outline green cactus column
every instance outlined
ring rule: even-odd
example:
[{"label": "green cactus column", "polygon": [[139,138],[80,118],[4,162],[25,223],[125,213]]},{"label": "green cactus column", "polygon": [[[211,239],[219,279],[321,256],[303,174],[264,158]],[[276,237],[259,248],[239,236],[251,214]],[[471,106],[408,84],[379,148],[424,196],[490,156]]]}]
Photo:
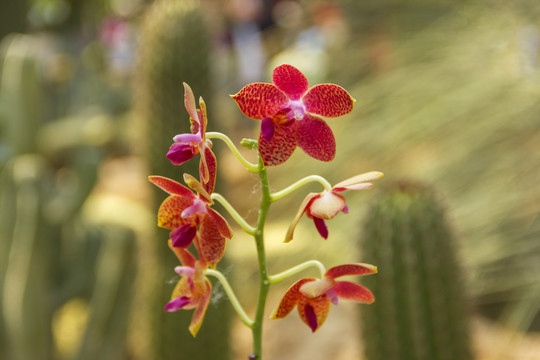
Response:
[{"label": "green cactus column", "polygon": [[[189,173],[198,177],[198,157],[180,167],[172,165],[165,156],[175,134],[190,132],[189,117],[184,106],[184,93],[183,82],[189,83],[197,98],[202,95],[209,107],[209,123],[212,124],[212,110],[210,72],[211,40],[198,0],[158,0],[148,9],[141,27],[141,38],[135,84],[136,101],[135,105],[136,113],[141,121],[142,148],[147,161],[149,174],[158,174],[182,182],[182,173]],[[178,261],[167,245],[168,231],[158,230],[154,239],[149,239],[141,246],[144,252],[153,254],[154,258],[150,261],[153,265],[152,278],[146,278],[153,282],[149,302],[152,358],[161,360],[176,359],[228,359],[230,350],[229,332],[231,313],[231,306],[224,302],[210,305],[201,329],[196,338],[192,337],[187,328],[193,312],[185,311],[166,313],[162,310],[169,300],[177,278],[173,270]],[[154,214],[166,196],[160,189],[154,189]]]},{"label": "green cactus column", "polygon": [[370,360],[457,360],[472,359],[467,319],[467,311],[461,267],[457,258],[455,239],[445,217],[445,210],[438,202],[433,191],[420,184],[404,182],[392,185],[381,191],[369,211],[363,230],[363,259],[378,266],[379,272],[376,277],[366,280],[366,286],[374,291],[376,300],[373,305],[363,310],[361,320],[366,358]]}]

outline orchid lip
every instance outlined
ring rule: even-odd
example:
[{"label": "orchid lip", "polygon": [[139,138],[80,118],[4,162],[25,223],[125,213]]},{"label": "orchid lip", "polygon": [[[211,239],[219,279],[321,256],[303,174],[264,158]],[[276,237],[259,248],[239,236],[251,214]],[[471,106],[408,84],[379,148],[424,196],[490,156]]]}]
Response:
[{"label": "orchid lip", "polygon": [[176,298],[171,301],[165,306],[164,310],[168,312],[173,312],[178,310],[184,307],[190,303],[193,300],[186,296],[182,296],[177,298]]}]

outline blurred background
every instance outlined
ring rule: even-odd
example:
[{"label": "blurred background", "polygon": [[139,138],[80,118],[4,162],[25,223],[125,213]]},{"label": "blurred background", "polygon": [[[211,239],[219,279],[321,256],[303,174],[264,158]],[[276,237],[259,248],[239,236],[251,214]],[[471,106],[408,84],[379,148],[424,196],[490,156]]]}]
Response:
[{"label": "blurred background", "polygon": [[[167,232],[156,228],[155,211],[165,195],[151,188],[146,176],[157,174],[180,180],[183,172],[197,173],[197,159],[178,169],[164,157],[174,135],[188,130],[188,117],[182,102],[184,80],[208,103],[209,131],[223,131],[237,143],[244,137],[257,138],[259,123],[244,117],[229,97],[249,82],[269,81],[272,68],[286,62],[302,70],[312,85],[328,81],[345,87],[357,101],[351,115],[327,121],[337,139],[337,156],[332,163],[318,163],[298,149],[284,166],[268,169],[274,191],[310,174],[321,174],[333,184],[360,173],[375,170],[386,173],[373,190],[346,194],[351,212],[329,221],[330,239],[322,240],[308,219],[301,219],[294,242],[282,244],[286,229],[307,191],[321,191],[315,183],[272,206],[267,232],[270,272],[275,273],[302,261],[318,258],[329,267],[349,261],[379,264],[379,274],[365,281],[379,299],[371,306],[342,303],[333,307],[325,325],[314,336],[295,314],[283,320],[265,322],[265,357],[272,359],[376,359],[376,345],[394,349],[380,359],[540,359],[540,25],[540,6],[536,0],[395,0],[373,1],[339,0],[11,0],[0,3],[0,360],[68,359],[245,359],[250,350],[250,332],[237,320],[219,284],[214,284],[213,300],[199,335],[193,340],[187,330],[192,312],[162,313],[177,279],[173,269],[178,262],[166,247]],[[259,198],[257,176],[246,172],[218,141],[213,142],[219,163],[217,187],[249,222],[256,218]],[[219,268],[227,274],[249,314],[255,305],[257,277],[253,242],[231,221],[235,235]],[[273,287],[268,303],[269,314],[294,278]],[[444,348],[464,349],[460,355],[450,355]],[[245,156],[254,161],[257,155],[245,150]],[[450,319],[438,319],[448,312]]]}]

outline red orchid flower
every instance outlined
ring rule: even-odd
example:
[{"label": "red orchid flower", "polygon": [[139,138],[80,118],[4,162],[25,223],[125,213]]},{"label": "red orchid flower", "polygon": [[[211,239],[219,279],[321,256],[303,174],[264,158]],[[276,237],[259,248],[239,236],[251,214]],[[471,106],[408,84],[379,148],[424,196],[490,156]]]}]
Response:
[{"label": "red orchid flower", "polygon": [[174,142],[171,146],[166,156],[175,165],[180,165],[194,157],[199,152],[201,156],[200,163],[200,178],[205,189],[208,193],[212,193],[214,189],[217,163],[216,158],[211,149],[212,143],[210,140],[205,138],[207,123],[207,117],[206,108],[204,100],[200,96],[199,103],[200,109],[196,109],[195,98],[192,90],[187,83],[183,83],[185,92],[184,101],[187,112],[190,116],[191,130],[191,134],[181,134],[177,135],[173,138]]},{"label": "red orchid flower", "polygon": [[209,195],[201,184],[189,174],[184,174],[184,179],[188,186],[197,192],[197,195],[184,186],[170,179],[159,176],[150,176],[149,180],[157,186],[170,194],[163,202],[158,211],[158,226],[166,229],[171,230],[170,237],[174,247],[187,248],[195,239],[195,245],[201,258],[207,261],[210,266],[215,267],[224,254],[226,239],[232,238],[232,232],[226,220],[218,213],[210,207],[213,203]]},{"label": "red orchid flower", "polygon": [[334,218],[340,212],[348,213],[349,209],[346,204],[345,198],[339,193],[349,190],[361,190],[369,188],[373,186],[369,181],[381,178],[383,174],[379,172],[370,172],[352,177],[337,184],[330,190],[326,190],[320,193],[311,193],[306,196],[301,205],[293,221],[289,227],[286,235],[285,242],[290,242],[293,238],[294,231],[302,215],[306,213],[307,217],[313,220],[316,227],[319,233],[324,239],[328,239],[328,230],[325,221]]},{"label": "red orchid flower", "polygon": [[265,166],[276,165],[283,163],[290,157],[297,146],[303,149],[309,156],[322,161],[330,161],[334,158],[336,148],[334,135],[326,123],[319,117],[339,117],[352,111],[354,100],[343,87],[332,84],[320,84],[310,88],[307,79],[299,70],[292,66],[284,64],[274,69],[272,78],[273,84],[263,83],[253,83],[246,86],[233,96],[240,109],[247,117],[257,120],[261,120],[261,132],[259,138],[259,150]]},{"label": "red orchid flower", "polygon": [[171,299],[166,305],[164,310],[168,312],[174,312],[182,309],[186,310],[195,309],[189,326],[189,330],[194,337],[200,328],[211,296],[212,288],[210,281],[204,275],[204,271],[206,267],[204,260],[196,260],[187,250],[173,246],[169,240],[169,246],[175,253],[180,260],[183,266],[179,266],[175,267],[175,272],[181,276],[172,293]]},{"label": "red orchid flower", "polygon": [[301,279],[292,285],[284,295],[280,303],[271,316],[272,319],[281,319],[288,315],[296,306],[301,319],[314,332],[320,328],[326,319],[330,308],[330,304],[338,305],[338,298],[349,299],[357,302],[369,304],[374,301],[374,296],[368,289],[356,283],[345,281],[335,281],[336,278],[348,275],[363,275],[372,274],[377,272],[377,268],[373,265],[357,263],[337,266],[327,270],[322,280],[313,277]]}]

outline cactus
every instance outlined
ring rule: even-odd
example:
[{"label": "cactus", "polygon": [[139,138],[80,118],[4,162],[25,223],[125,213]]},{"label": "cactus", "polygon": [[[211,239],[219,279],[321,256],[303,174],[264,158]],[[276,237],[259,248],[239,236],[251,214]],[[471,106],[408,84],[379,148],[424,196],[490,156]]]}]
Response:
[{"label": "cactus", "polygon": [[362,250],[365,261],[379,265],[379,273],[374,279],[366,279],[366,285],[375,292],[376,301],[371,307],[364,309],[361,319],[366,355],[371,360],[383,359],[406,360],[472,359],[468,330],[467,311],[461,267],[457,258],[455,240],[445,217],[445,210],[438,202],[432,190],[420,184],[404,182],[390,186],[382,192],[369,211],[364,228]]},{"label": "cactus", "polygon": [[[158,174],[175,179],[180,179],[182,173],[198,174],[198,162],[195,158],[180,168],[173,166],[165,156],[175,134],[191,131],[188,116],[184,107],[182,82],[189,83],[197,97],[203,96],[208,105],[212,106],[209,66],[211,40],[198,1],[157,0],[147,11],[141,29],[142,36],[135,80],[136,113],[140,118],[143,138],[142,143],[150,174]],[[163,307],[170,299],[174,277],[173,267],[178,265],[178,261],[167,246],[168,231],[156,230],[156,238],[141,244],[146,254],[154,254],[153,265],[153,275],[154,287],[149,295],[150,301],[148,310],[152,328],[150,332],[152,359],[227,359],[230,351],[229,332],[231,309],[228,305],[209,307],[204,323],[196,338],[192,338],[187,329],[191,316],[191,312],[164,313]],[[154,190],[154,208],[155,212],[165,196],[160,190]],[[212,122],[212,111],[210,107],[209,115]]]},{"label": "cactus", "polygon": [[71,132],[43,131],[49,125],[43,115],[42,84],[37,71],[39,55],[34,38],[28,35],[13,35],[1,43],[2,55],[0,73],[1,136],[6,156],[0,166],[0,358],[16,360],[59,358],[51,330],[54,316],[69,299],[80,298],[89,303],[89,323],[82,337],[82,344],[75,354],[62,354],[64,359],[125,359],[126,346],[124,339],[130,301],[133,270],[134,245],[133,232],[128,228],[118,225],[103,226],[89,222],[81,210],[97,180],[98,165],[104,149],[82,141],[70,143],[63,147],[58,146],[62,137],[73,138],[80,133],[81,127],[74,127]]}]

